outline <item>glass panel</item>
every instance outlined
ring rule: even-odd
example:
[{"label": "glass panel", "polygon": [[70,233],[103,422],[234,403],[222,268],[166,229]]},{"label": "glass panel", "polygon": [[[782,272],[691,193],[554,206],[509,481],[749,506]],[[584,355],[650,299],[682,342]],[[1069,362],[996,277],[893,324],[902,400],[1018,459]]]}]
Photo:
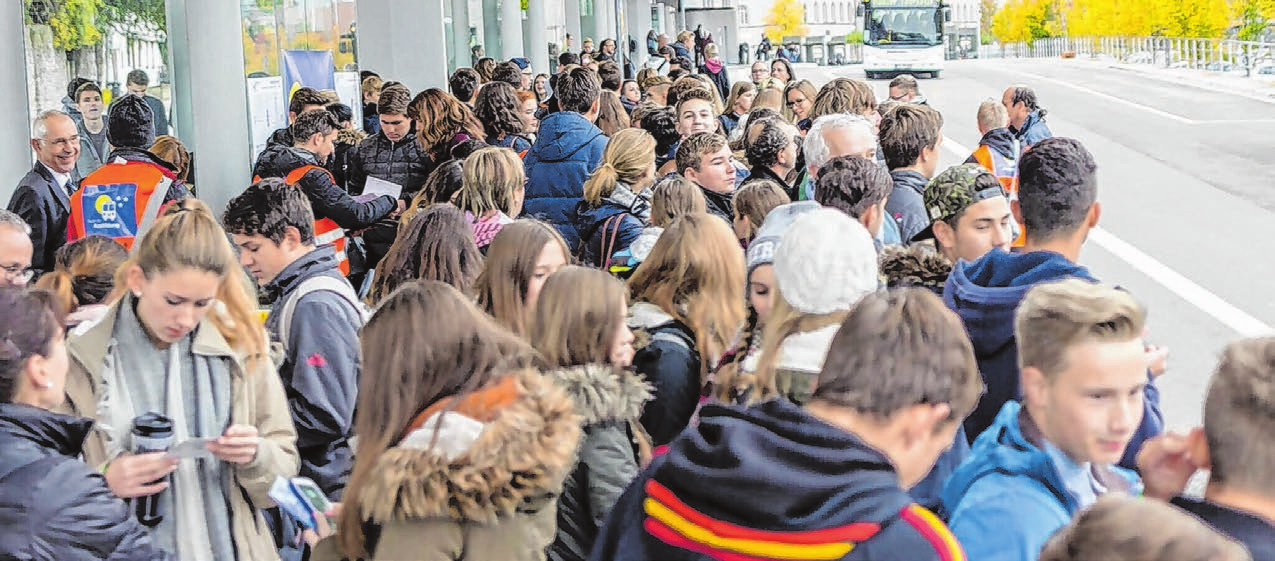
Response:
[{"label": "glass panel", "polygon": [[[59,109],[68,112],[78,123],[83,123],[84,115],[71,89],[87,81],[96,84],[101,91],[101,105],[106,106],[127,93],[130,72],[138,83],[132,89],[147,98],[152,107],[159,109],[156,121],[156,134],[172,134],[170,115],[172,92],[168,60],[165,0],[28,0],[23,4],[25,29],[24,39],[27,56],[27,93],[32,116],[42,110]],[[104,111],[86,107],[89,117],[89,127],[101,130]]]}]

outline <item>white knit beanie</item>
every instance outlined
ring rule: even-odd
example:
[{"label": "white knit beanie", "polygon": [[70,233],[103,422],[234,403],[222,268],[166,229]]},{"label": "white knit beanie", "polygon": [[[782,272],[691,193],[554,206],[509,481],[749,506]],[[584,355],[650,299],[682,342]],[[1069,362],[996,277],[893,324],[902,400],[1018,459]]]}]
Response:
[{"label": "white knit beanie", "polygon": [[822,207],[815,201],[802,201],[782,205],[773,209],[768,213],[758,231],[756,237],[748,246],[746,256],[747,271],[749,275],[759,266],[773,264],[775,251],[784,234],[796,218],[802,214]]},{"label": "white knit beanie", "polygon": [[775,253],[774,272],[780,294],[796,312],[810,314],[825,314],[837,311],[848,310],[864,296],[878,289],[878,257],[872,237],[860,223],[838,210],[823,208],[800,215],[784,235]]}]

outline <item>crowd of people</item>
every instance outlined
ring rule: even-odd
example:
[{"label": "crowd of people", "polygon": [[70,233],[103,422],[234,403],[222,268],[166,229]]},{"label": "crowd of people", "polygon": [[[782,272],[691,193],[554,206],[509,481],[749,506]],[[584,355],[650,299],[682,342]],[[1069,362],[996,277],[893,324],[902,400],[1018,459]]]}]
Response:
[{"label": "crowd of people", "polygon": [[[481,60],[420,93],[369,72],[362,81],[363,120],[326,92],[300,87],[289,99],[288,126],[274,133],[234,198],[218,213],[194,197],[188,152],[155,126],[159,116],[144,96],[122,96],[103,112],[100,88],[88,81],[67,92],[79,111],[42,110],[31,125],[35,162],[0,219],[0,557],[21,559],[256,560],[272,559],[577,560],[905,559],[910,560],[1275,560],[1275,338],[1246,339],[1227,346],[1208,386],[1203,427],[1184,435],[1165,432],[1157,387],[1168,351],[1147,342],[1147,310],[1132,294],[1099,281],[1079,260],[1081,248],[1101,218],[1096,160],[1080,140],[1052,137],[1035,91],[1017,84],[975,108],[982,141],[964,164],[939,169],[945,122],[906,74],[890,82],[886,101],[867,82],[839,77],[817,88],[783,58],[751,66],[751,79],[732,84],[714,46],[685,31],[676,44],[703,55],[694,62],[657,37],[653,61],[627,81],[608,38],[598,52],[562,53],[554,75],[536,74],[526,59]],[[333,505],[306,528],[275,506],[271,486],[298,475],[311,479]],[[1189,477],[1210,469],[1204,497],[1185,496]]]}]

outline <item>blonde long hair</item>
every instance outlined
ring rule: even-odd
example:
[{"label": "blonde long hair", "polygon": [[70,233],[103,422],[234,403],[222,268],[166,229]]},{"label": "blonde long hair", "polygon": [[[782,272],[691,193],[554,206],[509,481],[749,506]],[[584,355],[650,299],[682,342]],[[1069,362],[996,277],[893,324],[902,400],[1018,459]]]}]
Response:
[{"label": "blonde long hair", "polygon": [[603,198],[610,196],[619,182],[635,187],[655,161],[654,149],[656,142],[651,134],[641,129],[624,129],[615,134],[608,143],[605,149],[599,166],[584,184],[583,189],[584,199],[593,207],[599,206]]},{"label": "blonde long hair", "polygon": [[543,287],[532,315],[529,337],[532,345],[539,354],[540,367],[547,370],[593,364],[606,364],[610,359],[610,351],[617,335],[616,327],[623,322],[627,314],[627,296],[624,285],[615,277],[601,270],[577,266],[567,266],[552,274]]},{"label": "blonde long hair", "polygon": [[746,278],[743,253],[729,226],[722,219],[706,214],[690,214],[676,219],[662,234],[647,258],[637,269],[628,284],[632,300],[651,303],[690,328],[695,335],[696,345],[701,357],[701,376],[705,379],[711,362],[727,348],[746,316],[744,287]]},{"label": "blonde long hair", "polygon": [[538,257],[546,245],[555,242],[561,247],[564,257],[570,258],[571,253],[562,237],[554,227],[538,220],[522,219],[503,227],[490,244],[483,271],[474,283],[473,290],[479,306],[499,323],[519,336],[525,335],[529,314],[526,305],[527,288],[536,268]]},{"label": "blonde long hair", "polygon": [[129,269],[138,266],[147,278],[187,268],[212,274],[221,278],[216,297],[221,306],[213,306],[207,316],[232,349],[248,358],[250,367],[266,357],[266,337],[257,315],[254,285],[241,266],[224,230],[204,203],[194,198],[188,198],[183,201],[172,203],[144,236],[134,245],[131,257],[121,265],[116,274],[113,301],[125,294]]},{"label": "blonde long hair", "polygon": [[[756,391],[752,394],[756,400],[763,400],[777,393],[776,372],[780,348],[785,340],[794,335],[818,330],[831,325],[840,325],[850,310],[839,310],[825,314],[809,314],[795,311],[780,292],[776,294],[770,315],[762,328],[762,342],[759,353],[754,385]],[[724,384],[723,388],[729,388],[730,384]]]}]

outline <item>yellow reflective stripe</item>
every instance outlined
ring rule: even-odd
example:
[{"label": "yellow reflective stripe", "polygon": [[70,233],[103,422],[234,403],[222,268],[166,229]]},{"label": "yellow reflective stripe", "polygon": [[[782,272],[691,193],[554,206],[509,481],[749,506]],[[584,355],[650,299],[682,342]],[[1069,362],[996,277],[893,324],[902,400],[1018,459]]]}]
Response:
[{"label": "yellow reflective stripe", "polygon": [[647,498],[644,503],[645,512],[653,518],[689,539],[716,548],[748,555],[775,559],[808,560],[816,561],[841,559],[854,548],[854,544],[845,542],[835,542],[824,544],[788,544],[776,542],[743,539],[725,538],[682,517],[655,499]]}]

